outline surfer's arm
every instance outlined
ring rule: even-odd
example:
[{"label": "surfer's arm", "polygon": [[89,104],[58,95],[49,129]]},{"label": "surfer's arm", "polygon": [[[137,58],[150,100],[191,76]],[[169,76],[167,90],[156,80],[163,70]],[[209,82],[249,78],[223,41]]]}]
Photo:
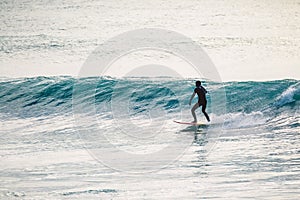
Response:
[{"label": "surfer's arm", "polygon": [[202,88],[205,94],[206,92],[207,94],[207,91],[203,86]]},{"label": "surfer's arm", "polygon": [[194,91],[190,99],[189,104],[190,106],[191,104],[191,103],[196,93]]}]

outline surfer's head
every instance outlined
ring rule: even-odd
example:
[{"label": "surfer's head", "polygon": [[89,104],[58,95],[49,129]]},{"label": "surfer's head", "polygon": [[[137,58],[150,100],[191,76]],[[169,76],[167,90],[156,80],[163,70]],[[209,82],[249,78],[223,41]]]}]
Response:
[{"label": "surfer's head", "polygon": [[196,81],[196,87],[200,87],[201,85],[201,81]]}]

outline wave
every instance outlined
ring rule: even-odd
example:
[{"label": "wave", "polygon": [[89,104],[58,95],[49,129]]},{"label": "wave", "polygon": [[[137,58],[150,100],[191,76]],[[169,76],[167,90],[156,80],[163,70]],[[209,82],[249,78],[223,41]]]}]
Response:
[{"label": "wave", "polygon": [[[162,109],[166,112],[180,112],[180,107],[184,105],[188,105],[188,101],[193,91],[194,85],[194,80],[183,80],[163,78],[152,79],[136,78],[119,79],[108,77],[100,77],[78,78],[63,76],[58,77],[43,77],[11,79],[7,78],[2,78],[0,82],[0,115],[2,119],[13,117],[22,118],[72,114],[74,101],[74,91],[77,91],[77,103],[84,102],[90,102],[91,106],[95,106],[98,114],[103,116],[112,109],[111,105],[119,106],[126,105],[132,116],[147,114],[149,110],[158,108]],[[213,116],[216,121],[221,119],[230,127],[241,127],[250,125],[264,123],[272,116],[290,113],[290,116],[295,115],[295,109],[299,109],[300,91],[300,83],[296,80],[280,80],[260,82],[234,82],[218,83],[205,80],[202,85],[208,89],[208,112]],[[223,91],[226,96],[226,112],[220,113],[214,113],[213,106],[218,107],[217,103],[212,99]],[[189,106],[184,108],[189,110]]]},{"label": "wave", "polygon": [[295,83],[297,84],[292,85],[281,94],[276,100],[275,105],[279,107],[283,106],[284,105],[292,103],[300,100],[300,83]]}]

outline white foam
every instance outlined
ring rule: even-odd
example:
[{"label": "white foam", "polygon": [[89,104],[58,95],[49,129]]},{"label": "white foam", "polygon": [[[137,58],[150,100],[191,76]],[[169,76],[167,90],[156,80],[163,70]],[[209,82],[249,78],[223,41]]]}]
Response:
[{"label": "white foam", "polygon": [[228,129],[243,128],[247,127],[251,127],[264,124],[267,120],[267,119],[263,114],[262,112],[252,112],[250,113],[238,112],[236,113],[229,113],[222,115],[215,115],[213,114],[211,115],[212,121],[215,124],[223,124],[223,128]]},{"label": "white foam", "polygon": [[300,93],[300,83],[298,83],[296,84],[291,86],[286,90],[278,97],[276,102],[275,105],[278,106],[282,106],[286,104],[291,103],[295,101],[296,101],[295,96],[295,95]]}]

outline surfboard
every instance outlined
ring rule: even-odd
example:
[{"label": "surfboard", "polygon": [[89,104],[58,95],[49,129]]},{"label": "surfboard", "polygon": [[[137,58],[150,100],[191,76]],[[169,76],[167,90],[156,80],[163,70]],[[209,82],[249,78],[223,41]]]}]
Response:
[{"label": "surfboard", "polygon": [[199,121],[194,123],[195,122],[182,122],[174,120],[172,121],[179,124],[190,125],[195,126],[208,125],[206,123],[202,122]]}]

